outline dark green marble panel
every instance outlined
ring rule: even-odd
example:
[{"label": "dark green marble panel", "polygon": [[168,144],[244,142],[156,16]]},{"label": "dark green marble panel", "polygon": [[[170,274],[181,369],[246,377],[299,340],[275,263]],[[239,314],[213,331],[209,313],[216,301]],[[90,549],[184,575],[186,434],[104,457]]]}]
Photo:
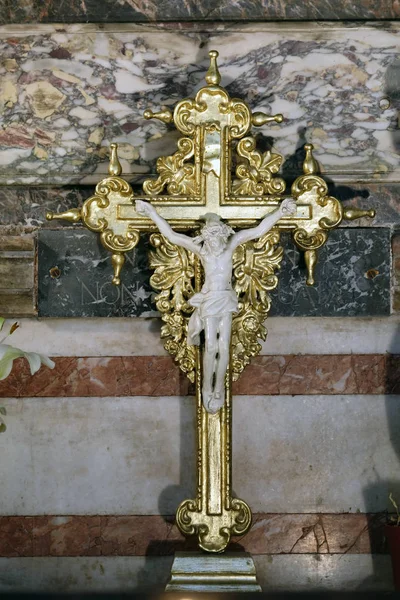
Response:
[{"label": "dark green marble panel", "polygon": [[[303,257],[294,246],[289,235],[281,236],[285,248],[285,256],[279,276],[279,288],[272,293],[272,306],[271,315],[290,316],[353,316],[386,315],[390,313],[390,230],[385,228],[367,229],[351,228],[332,231],[327,245],[319,253],[319,260],[316,270],[316,286],[308,287],[305,283],[306,275]],[[146,244],[144,239],[136,251],[130,252],[122,276],[122,285],[119,289],[111,284],[112,272],[110,254],[102,248],[97,235],[81,228],[65,229],[56,230],[40,229],[38,240],[38,307],[40,316],[58,317],[123,316],[143,316],[155,314],[149,280],[151,273],[147,265]],[[57,266],[61,275],[57,278],[52,278],[49,271]]]},{"label": "dark green marble panel", "polygon": [[354,228],[332,230],[325,246],[318,251],[318,261],[315,272],[315,286],[305,285],[306,271],[303,253],[299,252],[288,235],[282,236],[285,252],[280,274],[278,288],[271,293],[272,301],[271,316],[369,316],[390,314],[390,247],[391,233],[389,229],[383,228],[368,229]]},{"label": "dark green marble panel", "polygon": [[[151,273],[147,265],[147,247],[144,239],[138,248],[126,254],[126,261],[121,280],[121,286],[115,286],[111,283],[112,273],[111,254],[103,248],[97,235],[82,228],[77,229],[40,230],[38,240],[38,316],[65,317],[74,317],[145,316],[155,314],[151,300],[152,292],[149,283]],[[53,267],[58,269],[57,277],[54,277]]]}]

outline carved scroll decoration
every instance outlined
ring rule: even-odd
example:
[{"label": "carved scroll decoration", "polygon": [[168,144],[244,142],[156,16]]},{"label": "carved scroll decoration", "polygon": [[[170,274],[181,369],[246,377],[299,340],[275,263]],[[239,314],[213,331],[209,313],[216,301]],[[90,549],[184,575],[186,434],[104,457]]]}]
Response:
[{"label": "carved scroll decoration", "polygon": [[279,246],[280,234],[278,229],[273,229],[258,240],[244,244],[238,247],[233,258],[234,288],[239,300],[239,313],[234,316],[232,324],[232,374],[233,380],[237,380],[245,367],[250,362],[250,358],[259,354],[261,346],[257,339],[266,340],[267,331],[264,323],[270,309],[271,302],[269,292],[277,286],[278,278],[275,272],[280,266],[283,256],[283,248]]},{"label": "carved scroll decoration", "polygon": [[161,330],[161,337],[165,340],[164,347],[174,358],[178,363],[181,369],[193,383],[195,379],[196,355],[195,347],[187,345],[187,328],[190,315],[194,309],[188,303],[188,299],[195,293],[193,285],[195,256],[186,250],[171,243],[159,233],[151,234],[150,241],[156,250],[150,251],[149,256],[150,267],[156,270],[150,279],[151,286],[160,292],[156,297],[156,304],[164,324]]},{"label": "carved scroll decoration", "polygon": [[182,195],[189,196],[194,196],[196,192],[196,187],[195,168],[194,164],[187,164],[185,161],[189,160],[194,154],[194,143],[190,138],[184,137],[179,139],[178,144],[178,151],[170,156],[164,156],[157,159],[157,172],[160,174],[156,181],[150,180],[146,180],[143,185],[143,189],[146,194],[153,195],[161,194],[166,185],[168,193],[172,196],[178,196]]},{"label": "carved scroll decoration", "polygon": [[118,205],[123,201],[128,202],[133,200],[133,192],[131,187],[126,181],[119,177],[110,177],[103,180],[96,186],[95,195],[86,200],[83,205],[81,213],[81,217],[84,224],[92,231],[101,233],[100,239],[103,245],[112,252],[125,252],[133,249],[137,244],[139,240],[139,232],[128,222],[117,222],[117,217]]},{"label": "carved scroll decoration", "polygon": [[256,150],[256,141],[253,137],[249,136],[241,139],[237,145],[237,153],[243,160],[236,168],[236,175],[239,179],[234,179],[232,183],[232,190],[234,194],[248,196],[258,196],[280,194],[286,189],[285,181],[280,177],[273,177],[278,172],[283,160],[282,156],[278,154],[274,154],[269,151],[262,153]]}]

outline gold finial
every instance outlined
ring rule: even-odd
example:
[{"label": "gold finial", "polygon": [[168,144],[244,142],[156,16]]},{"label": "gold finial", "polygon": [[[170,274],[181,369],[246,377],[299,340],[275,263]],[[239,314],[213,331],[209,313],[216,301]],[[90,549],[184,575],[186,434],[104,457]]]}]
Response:
[{"label": "gold finial", "polygon": [[209,52],[210,61],[210,65],[205,78],[208,85],[213,85],[218,86],[221,80],[221,76],[218,69],[217,62],[217,58],[219,55],[218,51],[213,50]]},{"label": "gold finial", "polygon": [[317,261],[317,252],[315,249],[305,250],[305,260],[307,271],[307,277],[306,284],[309,286],[313,286],[315,282],[314,273],[315,275],[315,268]]},{"label": "gold finial", "polygon": [[120,253],[113,253],[112,256],[112,263],[114,272],[114,276],[112,280],[112,283],[117,286],[119,286],[121,282],[120,279],[120,274],[123,266],[125,262],[125,258],[124,254]]},{"label": "gold finial", "polygon": [[311,144],[305,144],[304,148],[306,152],[305,159],[303,163],[303,170],[304,174],[308,175],[315,174],[319,172],[319,167],[318,163],[313,156],[312,152],[315,147]]},{"label": "gold finial", "polygon": [[110,146],[110,160],[108,170],[109,175],[112,176],[117,177],[121,174],[122,170],[122,167],[119,161],[117,152],[118,146],[116,143],[111,143]]},{"label": "gold finial", "polygon": [[147,120],[153,119],[154,118],[159,120],[165,123],[172,123],[173,121],[173,116],[172,112],[167,109],[155,113],[149,109],[146,109],[143,114],[144,118]]},{"label": "gold finial", "polygon": [[253,126],[261,126],[267,123],[273,122],[280,123],[283,121],[283,116],[282,114],[270,115],[260,112],[256,112],[252,114],[251,121]]},{"label": "gold finial", "polygon": [[374,218],[376,213],[374,209],[369,209],[365,210],[355,207],[353,208],[349,208],[344,210],[344,219],[349,220],[355,220],[359,218],[365,217]]},{"label": "gold finial", "polygon": [[48,212],[46,214],[46,219],[49,221],[56,219],[65,220],[74,223],[76,223],[80,221],[82,217],[81,208],[73,208],[69,210],[62,213],[58,213]]}]

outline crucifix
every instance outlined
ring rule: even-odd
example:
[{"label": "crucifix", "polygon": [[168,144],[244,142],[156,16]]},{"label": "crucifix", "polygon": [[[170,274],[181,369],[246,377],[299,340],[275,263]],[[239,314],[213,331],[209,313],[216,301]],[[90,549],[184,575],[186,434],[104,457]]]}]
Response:
[{"label": "crucifix", "polygon": [[[266,338],[265,322],[270,306],[269,292],[278,284],[277,272],[284,250],[279,244],[281,231],[290,230],[298,247],[305,252],[308,286],[313,284],[318,249],[325,244],[330,230],[339,226],[342,220],[375,215],[373,210],[345,209],[336,198],[329,196],[326,183],[320,175],[312,144],[306,144],[303,172],[293,183],[290,198],[284,197],[285,182],[278,174],[283,158],[271,150],[258,152],[255,138],[249,134],[251,128],[282,122],[283,116],[254,112],[240,99],[231,98],[220,84],[221,79],[217,64],[218,51],[209,51],[210,64],[206,77],[207,85],[199,90],[194,99],[180,100],[173,111],[144,112],[144,119],[157,119],[168,124],[174,123],[181,135],[176,153],[157,160],[158,179],[143,182],[143,195],[135,196],[129,183],[122,178],[116,143],[111,145],[109,175],[97,185],[95,195],[84,202],[83,206],[60,214],[47,213],[48,220],[59,218],[82,223],[91,230],[99,233],[102,244],[112,253],[113,283],[119,286],[126,253],[136,247],[141,232],[151,233],[150,265],[154,270],[150,283],[157,292],[156,305],[163,321],[161,335],[168,351],[195,386],[197,403],[197,490],[194,498],[185,500],[177,509],[176,522],[183,535],[197,535],[198,546],[208,553],[219,554],[225,550],[232,536],[245,534],[251,526],[251,510],[245,501],[231,496],[231,464],[232,383],[261,349],[259,340]],[[182,585],[171,589],[193,589]]]}]

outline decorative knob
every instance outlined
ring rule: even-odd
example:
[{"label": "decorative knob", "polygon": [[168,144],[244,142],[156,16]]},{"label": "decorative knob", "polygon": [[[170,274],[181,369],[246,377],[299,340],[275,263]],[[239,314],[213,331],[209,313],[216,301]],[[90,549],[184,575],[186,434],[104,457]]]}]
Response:
[{"label": "decorative knob", "polygon": [[305,144],[304,148],[306,153],[305,159],[303,163],[303,170],[304,174],[309,175],[315,174],[319,172],[319,166],[313,155],[313,151],[314,147],[312,144]]},{"label": "decorative knob", "polygon": [[210,61],[210,65],[205,78],[208,85],[216,86],[220,85],[221,77],[217,64],[217,60],[219,53],[212,49],[209,53]]},{"label": "decorative knob", "polygon": [[112,263],[114,272],[114,276],[112,280],[112,283],[117,286],[119,286],[121,282],[120,279],[120,274],[123,266],[125,262],[125,256],[121,253],[113,253],[112,256]]},{"label": "decorative knob", "polygon": [[262,112],[256,112],[252,114],[251,121],[253,126],[261,126],[267,123],[272,122],[281,123],[284,119],[282,114],[270,115],[268,115]]},{"label": "decorative knob", "polygon": [[117,151],[119,146],[115,143],[111,143],[113,144],[110,144],[110,160],[108,170],[109,175],[112,176],[117,177],[121,174],[122,170],[122,167],[119,161]]},{"label": "decorative knob", "polygon": [[75,223],[79,222],[82,218],[81,209],[77,208],[73,208],[69,210],[62,213],[58,213],[48,212],[46,214],[46,220],[50,221],[56,219],[65,220],[70,222]]},{"label": "decorative knob", "polygon": [[147,120],[154,119],[152,118],[157,119],[165,123],[171,123],[173,120],[173,116],[172,112],[166,109],[166,110],[155,113],[149,109],[146,109],[143,114],[144,118]]},{"label": "decorative knob", "polygon": [[356,207],[355,208],[351,208],[345,209],[343,215],[345,220],[355,220],[364,217],[374,218],[376,214],[376,211],[372,209],[363,210]]}]

